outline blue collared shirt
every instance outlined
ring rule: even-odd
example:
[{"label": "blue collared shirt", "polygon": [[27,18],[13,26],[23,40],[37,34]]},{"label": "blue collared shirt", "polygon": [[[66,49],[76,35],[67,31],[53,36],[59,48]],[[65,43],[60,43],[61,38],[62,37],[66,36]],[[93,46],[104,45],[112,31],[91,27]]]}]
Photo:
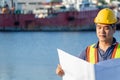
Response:
[{"label": "blue collared shirt", "polygon": [[[99,55],[98,60],[99,62],[102,61],[106,60],[111,59],[112,53],[116,44],[117,43],[115,38],[113,38],[113,43],[106,51],[105,53],[102,49],[101,50],[98,46],[99,42],[96,43],[94,47],[98,49],[98,57]],[[86,48],[78,57],[84,60],[86,60]]]}]

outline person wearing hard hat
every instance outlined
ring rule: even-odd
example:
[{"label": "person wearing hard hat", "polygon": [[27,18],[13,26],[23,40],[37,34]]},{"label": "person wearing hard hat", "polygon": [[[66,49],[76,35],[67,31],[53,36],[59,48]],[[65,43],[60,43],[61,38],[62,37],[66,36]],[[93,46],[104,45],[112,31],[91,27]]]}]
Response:
[{"label": "person wearing hard hat", "polygon": [[[116,24],[118,20],[117,21],[117,17],[116,17],[114,12],[112,12],[114,11],[108,8],[103,8],[105,9],[100,10],[96,17],[95,17],[94,21],[96,25],[96,33],[98,38],[98,42],[89,46],[87,46],[87,47],[78,57],[91,63],[94,64],[98,63],[98,62],[110,59],[116,58],[120,58],[120,45],[113,36],[116,30]],[[64,71],[62,69],[61,65],[58,64],[56,71],[56,74],[60,76],[63,76],[64,75]]]}]

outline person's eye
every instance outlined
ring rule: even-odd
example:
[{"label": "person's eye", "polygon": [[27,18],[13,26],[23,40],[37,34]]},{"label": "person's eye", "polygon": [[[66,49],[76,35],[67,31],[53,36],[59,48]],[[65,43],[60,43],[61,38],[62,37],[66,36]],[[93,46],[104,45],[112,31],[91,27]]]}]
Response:
[{"label": "person's eye", "polygon": [[101,29],[101,27],[99,26],[97,26],[97,29]]},{"label": "person's eye", "polygon": [[110,29],[109,25],[108,27],[105,27],[105,30],[109,30]]}]

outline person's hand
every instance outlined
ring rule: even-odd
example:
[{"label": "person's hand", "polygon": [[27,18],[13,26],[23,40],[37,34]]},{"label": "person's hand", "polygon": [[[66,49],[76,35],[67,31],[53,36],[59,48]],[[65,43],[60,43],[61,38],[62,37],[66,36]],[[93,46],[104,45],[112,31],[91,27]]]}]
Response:
[{"label": "person's hand", "polygon": [[64,72],[60,64],[59,63],[56,69],[56,74],[62,77],[64,74]]}]

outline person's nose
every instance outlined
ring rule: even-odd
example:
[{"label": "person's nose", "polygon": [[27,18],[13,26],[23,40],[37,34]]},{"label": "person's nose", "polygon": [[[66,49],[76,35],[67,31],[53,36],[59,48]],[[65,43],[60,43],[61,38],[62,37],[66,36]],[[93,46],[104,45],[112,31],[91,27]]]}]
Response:
[{"label": "person's nose", "polygon": [[101,33],[105,33],[105,29],[103,28],[101,28],[100,31]]}]

